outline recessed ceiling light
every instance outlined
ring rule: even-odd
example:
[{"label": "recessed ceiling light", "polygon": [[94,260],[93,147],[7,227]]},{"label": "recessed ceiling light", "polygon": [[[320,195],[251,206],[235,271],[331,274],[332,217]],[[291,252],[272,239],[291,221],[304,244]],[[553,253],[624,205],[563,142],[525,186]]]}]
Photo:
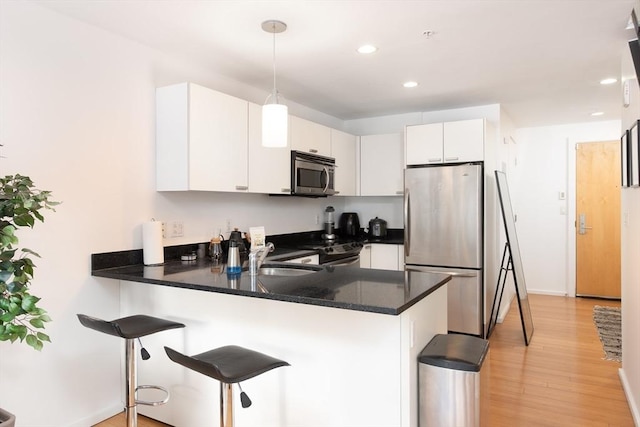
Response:
[{"label": "recessed ceiling light", "polygon": [[370,54],[375,52],[379,49],[378,48],[372,45],[363,45],[357,49],[358,53],[365,54]]},{"label": "recessed ceiling light", "polygon": [[406,88],[413,88],[418,86],[418,82],[412,81],[408,81],[402,84]]},{"label": "recessed ceiling light", "polygon": [[604,112],[598,111],[600,112],[596,112],[590,113],[592,114],[590,115],[595,117],[604,115]]},{"label": "recessed ceiling light", "polygon": [[612,84],[617,82],[617,79],[615,78],[607,78],[600,81],[600,84],[605,85],[607,85]]}]

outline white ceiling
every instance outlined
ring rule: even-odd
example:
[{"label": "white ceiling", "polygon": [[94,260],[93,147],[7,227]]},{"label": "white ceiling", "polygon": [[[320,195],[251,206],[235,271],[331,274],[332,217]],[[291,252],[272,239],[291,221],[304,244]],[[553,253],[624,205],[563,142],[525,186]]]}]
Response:
[{"label": "white ceiling", "polygon": [[[276,36],[277,87],[285,98],[344,120],[420,111],[430,111],[500,103],[519,127],[603,120],[619,119],[621,114],[620,83],[604,87],[598,82],[605,77],[620,77],[620,63],[632,32],[625,29],[635,0],[540,0],[306,1],[65,0],[38,0],[41,5],[166,52],[202,62],[216,73],[268,91],[272,85],[272,35],[261,30],[261,22],[271,19],[283,20],[288,26],[287,31]],[[355,49],[366,42],[378,46],[380,51],[368,56],[357,54]],[[413,89],[402,88],[402,82],[415,79],[420,85]],[[595,111],[603,111],[604,115],[594,119],[589,115]],[[430,39],[422,34],[427,30],[435,32]]]}]

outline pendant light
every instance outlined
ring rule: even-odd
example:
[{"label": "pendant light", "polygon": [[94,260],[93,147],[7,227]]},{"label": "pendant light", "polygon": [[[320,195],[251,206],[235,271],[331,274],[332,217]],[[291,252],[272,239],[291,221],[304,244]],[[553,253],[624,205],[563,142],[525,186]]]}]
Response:
[{"label": "pendant light", "polygon": [[286,147],[288,142],[288,111],[287,106],[283,103],[279,103],[282,97],[277,90],[276,83],[275,41],[275,35],[285,31],[287,26],[284,22],[273,20],[269,20],[262,23],[262,30],[273,34],[273,88],[272,93],[268,96],[262,109],[262,145],[266,147]]}]

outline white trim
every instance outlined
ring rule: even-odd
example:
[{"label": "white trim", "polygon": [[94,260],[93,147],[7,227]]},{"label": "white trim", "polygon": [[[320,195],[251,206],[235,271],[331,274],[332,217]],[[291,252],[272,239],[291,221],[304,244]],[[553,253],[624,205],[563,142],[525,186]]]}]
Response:
[{"label": "white trim", "polygon": [[636,427],[640,426],[640,410],[637,405],[633,398],[631,387],[627,379],[624,369],[620,368],[618,372],[622,385],[629,407],[631,413]]},{"label": "white trim", "polygon": [[528,289],[528,294],[546,295],[557,296],[569,296],[566,292],[558,291],[538,290],[532,289]]},{"label": "white trim", "polygon": [[82,419],[75,422],[69,425],[68,427],[82,427],[91,426],[95,425],[112,417],[124,411],[124,407],[122,403],[118,403],[108,407],[100,411]]}]

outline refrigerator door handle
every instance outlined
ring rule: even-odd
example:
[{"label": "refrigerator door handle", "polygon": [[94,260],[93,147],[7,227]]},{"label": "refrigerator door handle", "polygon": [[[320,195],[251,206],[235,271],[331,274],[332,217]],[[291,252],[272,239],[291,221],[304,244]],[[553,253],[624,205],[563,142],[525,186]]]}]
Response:
[{"label": "refrigerator door handle", "polygon": [[441,268],[437,269],[431,269],[425,266],[417,267],[410,265],[406,267],[406,271],[410,271],[433,272],[438,273],[450,275],[454,277],[478,277],[481,272],[479,271],[468,272],[454,271],[450,271]]},{"label": "refrigerator door handle", "polygon": [[446,272],[442,272],[442,273],[457,277],[477,277],[478,275],[478,273],[464,273],[454,272],[444,271]]},{"label": "refrigerator door handle", "polygon": [[410,218],[411,220],[410,211],[410,192],[408,188],[405,189],[404,210],[404,221],[405,225],[404,236],[404,247],[405,257],[409,256],[410,252],[410,237],[411,233],[410,230]]}]

